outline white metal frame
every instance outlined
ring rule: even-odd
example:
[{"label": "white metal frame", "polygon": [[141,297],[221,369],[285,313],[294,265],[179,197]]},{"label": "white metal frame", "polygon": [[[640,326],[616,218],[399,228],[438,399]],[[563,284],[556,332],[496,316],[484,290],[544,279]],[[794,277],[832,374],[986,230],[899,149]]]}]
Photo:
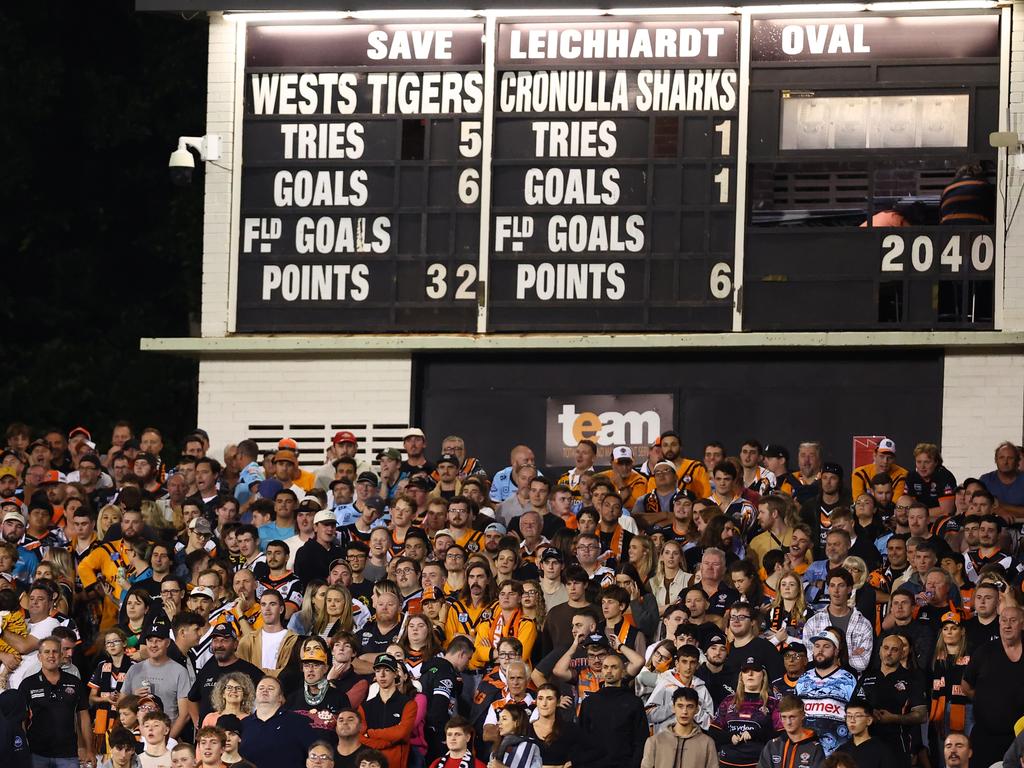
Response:
[{"label": "white metal frame", "polygon": [[238,24],[235,41],[235,92],[233,121],[230,222],[228,265],[227,328],[228,333],[236,333],[239,249],[241,224],[240,217],[240,205],[242,162],[242,139],[244,104],[244,76],[247,24]]}]

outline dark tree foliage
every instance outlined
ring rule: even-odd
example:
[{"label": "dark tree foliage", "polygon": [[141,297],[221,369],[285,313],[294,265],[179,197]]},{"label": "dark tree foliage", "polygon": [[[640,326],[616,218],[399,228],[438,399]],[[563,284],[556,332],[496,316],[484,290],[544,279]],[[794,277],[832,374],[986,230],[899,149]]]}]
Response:
[{"label": "dark tree foliage", "polygon": [[193,18],[136,13],[130,0],[87,2],[36,0],[30,3],[0,3],[0,146],[4,151],[0,179],[0,257],[6,279],[0,309],[0,347],[4,361],[0,384],[0,429],[17,419],[34,428],[85,424],[104,449],[114,420],[127,417],[137,427],[154,424],[175,444],[195,424],[196,362],[138,351],[140,337],[186,336],[200,305],[203,173],[198,168],[191,188],[171,187],[165,165],[179,135],[198,135],[204,132],[207,22],[203,13]]}]

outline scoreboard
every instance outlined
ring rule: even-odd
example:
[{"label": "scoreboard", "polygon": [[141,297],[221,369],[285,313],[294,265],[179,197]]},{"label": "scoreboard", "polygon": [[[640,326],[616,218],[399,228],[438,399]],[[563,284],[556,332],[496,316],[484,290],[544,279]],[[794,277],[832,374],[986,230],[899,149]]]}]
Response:
[{"label": "scoreboard", "polygon": [[722,15],[501,16],[309,23],[263,22],[246,24],[234,283],[235,331],[329,333],[703,331],[869,328],[991,327],[995,226],[938,227],[938,196],[960,166],[981,163],[994,180],[994,153],[986,133],[998,126],[1000,16],[989,12],[764,19]]}]

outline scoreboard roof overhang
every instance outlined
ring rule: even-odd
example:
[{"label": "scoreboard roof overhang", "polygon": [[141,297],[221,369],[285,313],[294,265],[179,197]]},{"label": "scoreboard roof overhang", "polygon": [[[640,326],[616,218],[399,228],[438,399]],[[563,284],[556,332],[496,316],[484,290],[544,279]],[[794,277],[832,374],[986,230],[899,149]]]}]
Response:
[{"label": "scoreboard roof overhang", "polygon": [[[517,9],[538,7],[538,0],[477,0],[471,3],[464,0],[432,0],[428,3],[417,0],[178,0],[135,0],[137,11],[194,13],[199,12],[337,12],[375,10],[406,10],[413,12],[428,7],[433,10],[456,9]],[[638,0],[630,4],[638,7],[674,9],[683,8],[700,8],[712,6],[777,6],[783,0],[746,0],[724,3],[705,0]],[[806,6],[809,11],[849,11],[854,2],[823,2],[819,0],[785,0],[784,6]],[[922,2],[919,7],[931,6],[965,10],[994,6],[998,3],[969,0],[956,0],[940,2]],[[596,7],[593,0],[562,0],[556,10],[570,12],[576,9]]]}]

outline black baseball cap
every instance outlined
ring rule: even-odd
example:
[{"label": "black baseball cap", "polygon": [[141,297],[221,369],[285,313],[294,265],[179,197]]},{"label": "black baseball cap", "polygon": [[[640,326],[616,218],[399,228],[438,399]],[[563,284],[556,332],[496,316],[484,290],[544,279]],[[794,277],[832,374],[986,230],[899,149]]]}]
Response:
[{"label": "black baseball cap", "polygon": [[379,487],[379,480],[377,475],[370,471],[364,471],[357,476],[356,482],[366,482],[370,483],[375,487]]},{"label": "black baseball cap", "polygon": [[237,716],[232,714],[221,714],[217,720],[216,725],[224,731],[240,734],[242,730],[242,726],[241,722]]},{"label": "black baseball cap", "polygon": [[170,632],[169,627],[165,624],[162,623],[158,624],[154,624],[142,633],[142,640],[146,642],[149,638],[170,639]]},{"label": "black baseball cap", "polygon": [[780,444],[770,444],[765,446],[762,452],[764,457],[769,458],[781,458],[788,461],[790,457],[787,449]]},{"label": "black baseball cap", "polygon": [[610,649],[610,643],[606,635],[602,633],[595,633],[587,636],[582,644],[586,647],[597,646],[604,648]]},{"label": "black baseball cap", "polygon": [[541,562],[551,559],[564,563],[564,557],[560,550],[553,547],[544,548],[540,558]]},{"label": "black baseball cap", "polygon": [[223,622],[216,625],[212,630],[211,637],[215,637],[236,639],[237,636],[233,627],[228,622]]},{"label": "black baseball cap", "polygon": [[461,466],[461,463],[457,457],[453,454],[444,454],[437,460],[437,465],[439,466],[442,464],[451,464],[457,467]]}]

